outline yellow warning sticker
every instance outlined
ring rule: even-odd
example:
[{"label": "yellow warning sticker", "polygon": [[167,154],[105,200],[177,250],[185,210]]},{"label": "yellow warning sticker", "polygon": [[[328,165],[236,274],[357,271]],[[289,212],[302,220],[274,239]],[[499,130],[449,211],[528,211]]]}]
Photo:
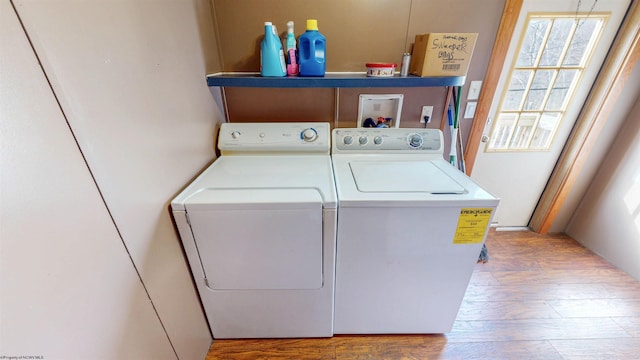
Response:
[{"label": "yellow warning sticker", "polygon": [[461,208],[460,215],[453,243],[456,244],[472,244],[481,243],[490,220],[493,208]]}]

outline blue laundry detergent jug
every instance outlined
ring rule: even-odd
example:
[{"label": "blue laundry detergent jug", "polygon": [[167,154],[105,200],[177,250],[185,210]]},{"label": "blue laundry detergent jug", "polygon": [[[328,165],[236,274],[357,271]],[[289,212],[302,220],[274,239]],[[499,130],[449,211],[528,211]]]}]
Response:
[{"label": "blue laundry detergent jug", "polygon": [[318,30],[317,19],[308,19],[306,22],[306,32],[299,37],[299,72],[300,76],[324,76],[326,67],[326,38]]}]

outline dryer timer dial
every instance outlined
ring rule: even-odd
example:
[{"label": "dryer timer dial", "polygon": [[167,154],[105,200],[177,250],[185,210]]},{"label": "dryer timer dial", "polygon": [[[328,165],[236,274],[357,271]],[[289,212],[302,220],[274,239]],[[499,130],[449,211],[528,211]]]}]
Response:
[{"label": "dryer timer dial", "polygon": [[312,142],[316,140],[318,138],[318,134],[316,130],[312,128],[305,128],[301,133],[301,137],[304,141],[308,142]]}]

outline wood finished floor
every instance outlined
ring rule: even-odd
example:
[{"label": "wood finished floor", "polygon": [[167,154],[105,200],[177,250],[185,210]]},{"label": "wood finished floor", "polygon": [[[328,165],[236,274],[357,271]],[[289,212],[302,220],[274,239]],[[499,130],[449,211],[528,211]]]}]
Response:
[{"label": "wood finished floor", "polygon": [[455,359],[640,359],[640,283],[565,235],[546,236],[524,231],[512,232],[499,232],[491,230],[487,240],[490,258],[487,263],[477,265],[453,329],[450,333],[438,335],[343,335],[322,339],[290,339],[214,340],[206,359]]}]

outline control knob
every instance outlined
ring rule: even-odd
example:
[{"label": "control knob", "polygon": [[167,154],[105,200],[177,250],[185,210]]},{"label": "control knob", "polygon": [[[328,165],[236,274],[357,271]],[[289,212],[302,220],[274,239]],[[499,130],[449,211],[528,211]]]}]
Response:
[{"label": "control knob", "polygon": [[416,149],[421,147],[423,143],[423,137],[419,134],[415,133],[411,133],[413,134],[408,135],[407,140],[408,145],[412,148]]},{"label": "control knob", "polygon": [[376,136],[374,139],[374,144],[378,145],[382,144],[383,140],[384,139],[380,136]]},{"label": "control knob", "polygon": [[361,145],[365,145],[368,141],[367,137],[365,136],[360,136],[359,139],[359,144]]},{"label": "control knob", "polygon": [[316,140],[318,136],[317,132],[315,129],[311,128],[307,128],[301,133],[301,137],[304,141],[308,142],[312,142]]},{"label": "control knob", "polygon": [[351,145],[353,142],[353,137],[348,135],[343,138],[343,143],[346,145]]},{"label": "control knob", "polygon": [[240,133],[239,131],[233,131],[231,134],[232,138],[235,139],[239,138],[241,134]]}]

